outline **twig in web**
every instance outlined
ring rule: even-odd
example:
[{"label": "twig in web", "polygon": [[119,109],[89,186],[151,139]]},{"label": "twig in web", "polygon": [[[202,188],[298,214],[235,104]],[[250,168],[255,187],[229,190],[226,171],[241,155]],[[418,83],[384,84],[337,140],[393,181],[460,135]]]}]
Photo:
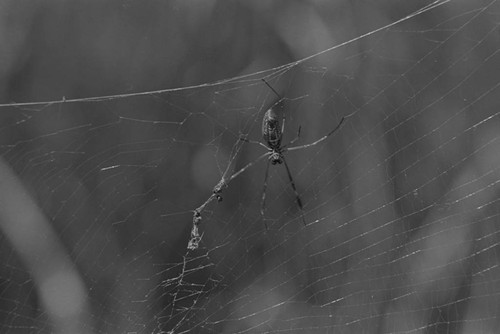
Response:
[{"label": "twig in web", "polygon": [[260,156],[254,161],[249,163],[239,170],[231,175],[231,177],[227,178],[224,175],[221,179],[213,189],[212,193],[208,199],[200,206],[193,211],[193,216],[192,227],[190,237],[187,248],[190,250],[194,250],[198,248],[203,234],[200,235],[199,226],[202,221],[202,212],[205,208],[212,200],[217,199],[218,203],[222,201],[222,193],[225,188],[227,188],[229,183],[234,179],[240,175],[246,170],[251,167],[258,162],[269,155],[269,151]]},{"label": "twig in web", "polygon": [[194,250],[197,249],[202,238],[202,235],[199,234],[199,230],[198,227],[201,222],[201,213],[200,213],[197,208],[194,213],[193,220],[193,224],[191,232],[190,240],[189,240],[187,248],[190,250]]},{"label": "twig in web", "polygon": [[218,202],[221,202],[223,199],[221,194],[222,194],[223,189],[227,188],[228,185],[224,177],[219,181],[219,182],[213,189],[213,194],[216,198]]},{"label": "twig in web", "polygon": [[223,189],[227,187],[227,183],[224,176],[214,188],[210,197],[200,206],[194,210],[193,219],[193,225],[191,230],[190,239],[187,248],[190,250],[194,250],[198,248],[202,238],[203,234],[200,235],[199,228],[200,223],[201,225],[202,218],[201,213],[208,204],[215,198],[219,202],[223,201],[221,196]]}]

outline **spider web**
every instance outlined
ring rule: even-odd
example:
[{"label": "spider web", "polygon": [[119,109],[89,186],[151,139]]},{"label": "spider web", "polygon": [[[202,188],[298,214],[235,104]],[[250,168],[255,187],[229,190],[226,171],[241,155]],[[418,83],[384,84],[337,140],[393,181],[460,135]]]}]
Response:
[{"label": "spider web", "polygon": [[[0,332],[9,333],[496,333],[499,327],[499,168],[500,4],[496,1],[389,1],[273,3],[212,1],[187,3],[84,2],[8,5],[1,22],[8,51],[2,65],[0,196]],[[312,143],[328,133],[345,117],[341,128],[319,144],[284,153],[304,206],[305,225],[283,165],[270,165],[264,216],[260,212],[266,160],[262,146],[240,140],[262,141],[261,126],[264,113],[277,99],[262,81],[264,77],[284,98],[285,130],[282,143],[290,142],[302,128],[297,145]]]}]

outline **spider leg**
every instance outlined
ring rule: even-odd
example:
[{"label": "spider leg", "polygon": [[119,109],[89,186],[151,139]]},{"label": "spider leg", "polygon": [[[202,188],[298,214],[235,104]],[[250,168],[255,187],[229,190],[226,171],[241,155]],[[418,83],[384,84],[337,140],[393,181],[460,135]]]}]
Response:
[{"label": "spider leg", "polygon": [[250,140],[242,136],[240,136],[239,139],[240,141],[244,141],[244,142],[253,144],[257,144],[263,147],[264,147],[267,151],[268,147],[262,143],[258,141],[256,141]]},{"label": "spider leg", "polygon": [[288,165],[286,161],[283,156],[283,161],[286,168],[287,174],[291,185],[294,191],[297,203],[301,211],[302,221],[303,219],[304,226],[307,226],[304,215],[304,212],[302,202],[298,192],[292,176]]},{"label": "spider leg", "polygon": [[299,126],[298,130],[297,135],[294,139],[287,144],[282,147],[282,148],[286,148],[287,146],[291,145],[295,142],[300,138],[301,126]]},{"label": "spider leg", "polygon": [[278,92],[263,78],[261,80],[269,87],[280,100],[282,100],[282,98]]},{"label": "spider leg", "polygon": [[285,112],[282,110],[283,119],[282,122],[281,134],[283,135],[285,130],[285,120],[286,122]]},{"label": "spider leg", "polygon": [[266,152],[260,156],[254,161],[249,163],[236,172],[231,175],[232,176],[228,178],[225,183],[227,184],[238,176],[252,166],[257,163],[265,157],[269,155],[270,153],[271,152]]},{"label": "spider leg", "polygon": [[269,166],[270,160],[268,160],[266,166],[266,168],[264,182],[262,193],[261,206],[261,215],[263,219],[266,229],[267,230],[268,229],[267,224],[265,221],[264,215],[265,209],[265,204],[267,185],[268,178]]},{"label": "spider leg", "polygon": [[305,148],[313,146],[323,141],[338,130],[344,121],[346,117],[347,116],[343,116],[342,118],[335,128],[327,134],[314,142],[307,144],[302,145],[289,148],[286,149],[289,151],[291,151]]}]

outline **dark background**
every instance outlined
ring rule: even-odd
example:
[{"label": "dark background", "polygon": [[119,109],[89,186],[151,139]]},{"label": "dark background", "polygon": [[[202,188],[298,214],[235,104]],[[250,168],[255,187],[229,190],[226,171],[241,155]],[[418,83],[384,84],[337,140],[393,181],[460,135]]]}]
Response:
[{"label": "dark background", "polygon": [[[5,333],[236,333],[288,332],[307,333],[470,333],[499,331],[498,200],[499,162],[499,3],[495,1],[452,1],[373,34],[361,36],[397,21],[431,3],[420,1],[11,1],[0,3],[0,166],[0,332]],[[242,134],[261,141],[260,124],[264,112],[277,99],[260,80],[264,76],[285,99],[286,127],[283,142],[291,141],[301,125],[300,145],[315,141],[349,115],[341,129],[321,144],[285,155],[303,201],[307,224],[304,228],[283,166],[270,166],[265,226],[259,210],[266,163],[254,165],[224,188],[222,203],[211,202],[202,212],[200,249],[186,251],[194,210],[207,200],[216,184],[265,152],[260,146],[238,141]],[[150,91],[140,95],[93,99],[88,98]],[[42,101],[51,103],[17,104]]]}]

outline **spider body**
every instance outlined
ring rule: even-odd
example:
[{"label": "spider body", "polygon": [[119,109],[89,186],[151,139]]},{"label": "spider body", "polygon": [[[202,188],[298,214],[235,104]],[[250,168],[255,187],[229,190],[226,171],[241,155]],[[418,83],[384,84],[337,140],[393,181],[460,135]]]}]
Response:
[{"label": "spider body", "polygon": [[282,108],[282,100],[280,100],[272,107],[266,112],[263,118],[262,127],[262,132],[263,138],[267,145],[270,151],[269,160],[273,165],[277,164],[281,164],[283,160],[281,142],[283,133],[279,126],[280,124],[278,117],[278,115],[275,110],[276,107]]},{"label": "spider body", "polygon": [[[258,142],[249,140],[243,137],[239,139],[250,143],[259,144],[269,151],[260,158],[268,156],[268,161],[265,173],[261,204],[261,215],[264,217],[267,183],[269,172],[269,165],[284,164],[290,184],[294,192],[297,205],[301,211],[302,218],[304,225],[306,225],[304,215],[303,206],[289,167],[285,159],[284,153],[290,151],[298,150],[316,145],[323,141],[338,130],[347,116],[344,116],[333,130],[314,142],[302,145],[290,147],[289,146],[299,139],[301,127],[298,130],[297,137],[287,144],[282,146],[282,138],[285,127],[285,115],[283,111],[283,99],[263,78],[262,80],[274,93],[278,97],[278,101],[268,109],[264,115],[262,123],[262,134],[265,144]],[[252,166],[256,162],[251,162],[237,172],[233,174],[232,179],[239,175]],[[280,120],[277,109],[280,109],[283,116],[283,121],[280,128]],[[217,200],[220,196],[220,192],[216,192]]]},{"label": "spider body", "polygon": [[276,107],[282,108],[282,100],[277,103],[266,112],[263,118],[262,127],[262,132],[263,138],[267,144],[271,149],[276,149],[280,147],[281,143],[282,136],[282,132],[279,126],[280,124],[278,117],[278,115],[275,110]]},{"label": "spider body", "polygon": [[[210,201],[215,198],[220,202],[222,199],[222,193],[231,181],[240,175],[266,157],[268,157],[263,187],[261,205],[261,215],[264,218],[267,183],[269,172],[269,165],[284,164],[290,184],[294,192],[298,208],[299,207],[304,225],[306,225],[302,202],[296,187],[290,170],[284,155],[286,152],[304,149],[317,145],[325,140],[339,129],[346,118],[352,115],[343,116],[335,128],[322,137],[311,143],[289,147],[300,138],[300,126],[298,129],[297,137],[285,145],[281,145],[283,135],[285,127],[285,113],[281,112],[283,121],[280,129],[280,119],[276,109],[283,109],[283,98],[269,85],[265,79],[261,79],[274,93],[280,99],[272,107],[268,109],[264,115],[262,123],[262,134],[265,144],[261,142],[249,140],[241,135],[240,140],[248,143],[257,144],[265,148],[267,151],[254,161],[250,162],[233,174],[228,178],[223,177],[213,189],[213,194],[198,208],[194,211],[193,222],[193,226],[190,240],[187,247],[192,250],[197,249],[203,235],[200,235],[198,227],[201,222],[201,212]],[[267,230],[267,224],[264,222]]]}]

